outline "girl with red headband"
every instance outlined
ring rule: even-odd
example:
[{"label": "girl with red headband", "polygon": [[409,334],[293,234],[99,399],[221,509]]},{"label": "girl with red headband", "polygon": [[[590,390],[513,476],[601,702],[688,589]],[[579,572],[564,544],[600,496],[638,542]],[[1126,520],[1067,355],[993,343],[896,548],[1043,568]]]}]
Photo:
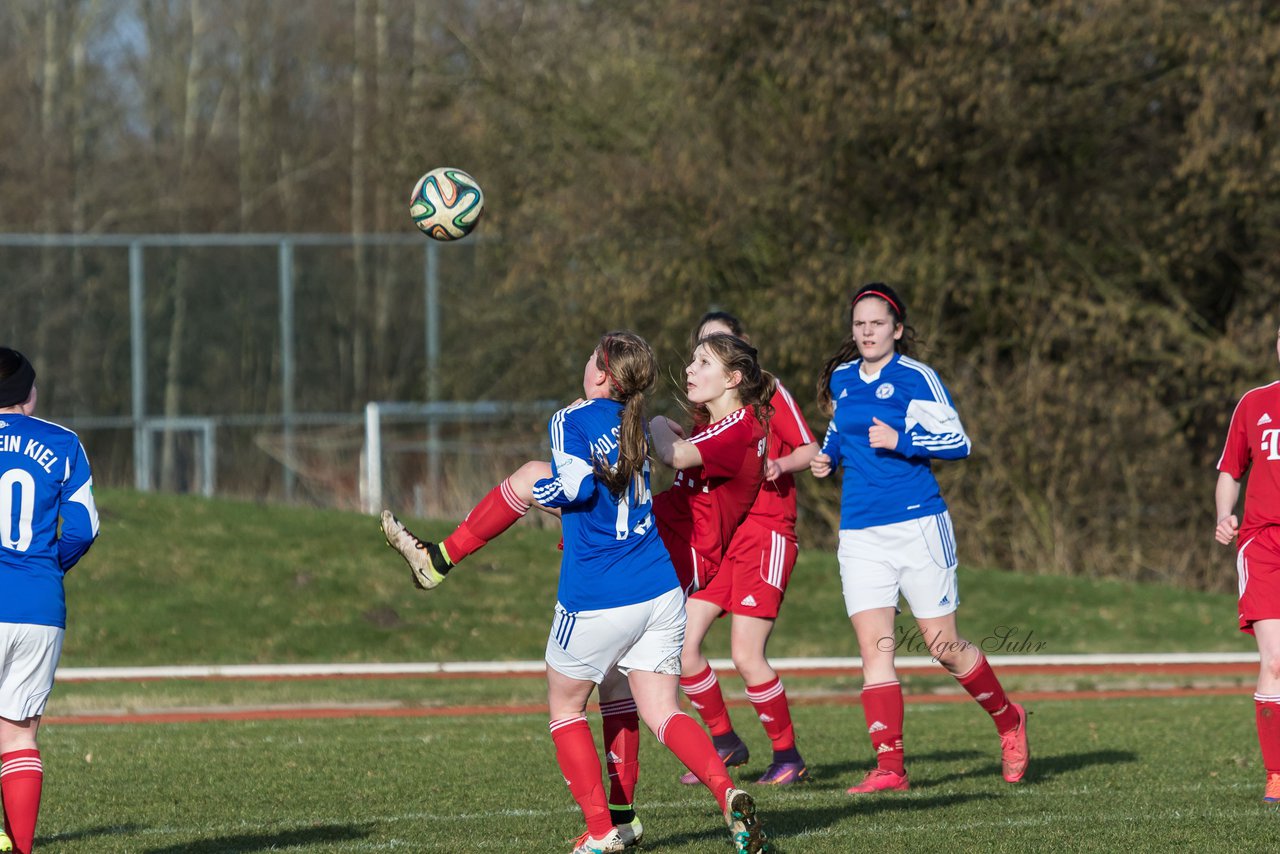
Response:
[{"label": "girl with red headband", "polygon": [[843,471],[838,557],[846,609],[858,640],[863,668],[862,706],[878,765],[849,794],[909,789],[903,750],[903,696],[893,662],[901,637],[894,632],[899,596],[906,597],[927,650],[991,716],[1000,735],[1004,779],[1014,784],[1022,779],[1028,763],[1027,716],[1023,707],[1009,699],[982,652],[958,633],[955,614],[959,603],[955,540],[947,507],[930,467],[933,459],[962,459],[970,453],[970,442],[945,386],[931,367],[908,356],[916,333],[907,323],[905,306],[896,291],[882,283],[870,283],[855,293],[850,306],[850,334],[825,367],[819,385],[819,401],[831,417],[822,450],[809,467],[821,479],[840,467]]}]

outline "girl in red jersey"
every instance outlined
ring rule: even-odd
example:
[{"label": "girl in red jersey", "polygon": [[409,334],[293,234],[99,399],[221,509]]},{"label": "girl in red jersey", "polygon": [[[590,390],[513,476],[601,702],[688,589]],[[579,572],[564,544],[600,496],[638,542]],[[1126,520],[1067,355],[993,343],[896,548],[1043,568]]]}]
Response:
[{"label": "girl in red jersey", "polygon": [[[722,758],[730,767],[746,763],[749,749],[734,730],[715,672],[702,651],[702,643],[713,622],[726,612],[732,614],[731,639],[733,661],[745,683],[747,696],[772,743],[772,761],[758,783],[784,785],[807,779],[808,771],[795,745],[795,737],[786,694],[779,677],[764,655],[797,556],[795,484],[791,473],[807,469],[820,448],[796,402],[779,382],[772,397],[765,479],[745,520],[735,532],[717,574],[706,586],[692,594],[686,606],[689,617],[682,660],[681,687],[706,724]],[[694,343],[714,333],[728,333],[747,341],[739,318],[719,310],[703,316],[695,329]],[[695,775],[687,774],[680,779],[687,784],[698,783]]]},{"label": "girl in red jersey", "polygon": [[[1225,546],[1238,538],[1237,564],[1239,597],[1238,616],[1240,630],[1254,635],[1260,652],[1260,670],[1254,697],[1256,725],[1266,777],[1263,802],[1280,803],[1280,381],[1247,391],[1234,409],[1224,450],[1216,467],[1220,471],[1215,491],[1216,518],[1215,539]],[[1248,474],[1243,522],[1235,514],[1241,481]],[[1280,334],[1278,330],[1276,350],[1280,359]]]},{"label": "girl in red jersey", "polygon": [[763,483],[767,441],[766,432],[776,380],[759,366],[756,348],[732,334],[716,333],[699,340],[686,371],[686,393],[695,427],[687,439],[680,424],[660,415],[650,422],[656,456],[677,471],[672,486],[654,498],[654,511],[659,530],[673,560],[682,586],[690,594],[707,586],[718,569],[733,534],[746,517]]}]

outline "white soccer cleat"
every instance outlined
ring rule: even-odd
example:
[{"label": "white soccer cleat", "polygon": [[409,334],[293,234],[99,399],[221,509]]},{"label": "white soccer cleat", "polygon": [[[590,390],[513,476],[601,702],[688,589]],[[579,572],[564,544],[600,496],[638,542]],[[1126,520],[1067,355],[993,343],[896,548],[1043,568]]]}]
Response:
[{"label": "white soccer cleat", "polygon": [[644,829],[638,817],[634,817],[630,823],[617,825],[616,829],[623,844],[624,848],[634,847],[639,845],[643,838]]},{"label": "white soccer cleat", "polygon": [[12,852],[14,849],[13,843],[7,834],[2,830],[0,830],[0,852]]},{"label": "white soccer cleat", "polygon": [[726,790],[726,806],[724,814],[736,851],[742,854],[761,854],[769,851],[768,840],[757,814],[753,798],[748,792],[734,788]]},{"label": "white soccer cleat", "polygon": [[625,850],[625,845],[618,830],[615,826],[603,839],[596,840],[588,831],[578,838],[571,854],[616,854]]},{"label": "white soccer cleat", "polygon": [[395,549],[410,566],[415,585],[424,590],[429,590],[439,585],[445,578],[451,566],[435,544],[422,541],[414,535],[388,510],[383,510],[381,516],[381,527],[388,545]]}]

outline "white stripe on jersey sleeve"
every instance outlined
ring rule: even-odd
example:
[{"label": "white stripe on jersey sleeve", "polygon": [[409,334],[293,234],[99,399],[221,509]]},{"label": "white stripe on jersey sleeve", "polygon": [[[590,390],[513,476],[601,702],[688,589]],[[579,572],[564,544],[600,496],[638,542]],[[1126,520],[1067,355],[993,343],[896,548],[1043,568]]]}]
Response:
[{"label": "white stripe on jersey sleeve", "polygon": [[815,439],[810,433],[807,423],[791,395],[779,381],[777,385],[777,393],[791,414],[800,434],[802,445],[813,443]]},{"label": "white stripe on jersey sleeve", "polygon": [[925,364],[904,356],[900,358],[899,363],[904,367],[912,369],[920,373],[929,387],[936,401],[949,404],[949,397],[943,385],[936,372],[932,368]]},{"label": "white stripe on jersey sleeve", "polygon": [[747,410],[745,407],[734,411],[698,434],[686,440],[695,445],[718,435],[746,418]]}]

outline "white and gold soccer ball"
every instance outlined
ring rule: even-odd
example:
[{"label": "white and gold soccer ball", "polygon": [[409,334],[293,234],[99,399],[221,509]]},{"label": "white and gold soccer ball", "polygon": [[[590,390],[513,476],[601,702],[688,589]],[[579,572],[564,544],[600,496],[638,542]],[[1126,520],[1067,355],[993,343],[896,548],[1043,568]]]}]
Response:
[{"label": "white and gold soccer ball", "polygon": [[424,174],[416,183],[410,199],[410,213],[417,227],[425,234],[435,239],[446,241],[460,239],[472,231],[481,217],[484,206],[484,196],[478,182],[467,172],[452,167],[439,167]]}]

